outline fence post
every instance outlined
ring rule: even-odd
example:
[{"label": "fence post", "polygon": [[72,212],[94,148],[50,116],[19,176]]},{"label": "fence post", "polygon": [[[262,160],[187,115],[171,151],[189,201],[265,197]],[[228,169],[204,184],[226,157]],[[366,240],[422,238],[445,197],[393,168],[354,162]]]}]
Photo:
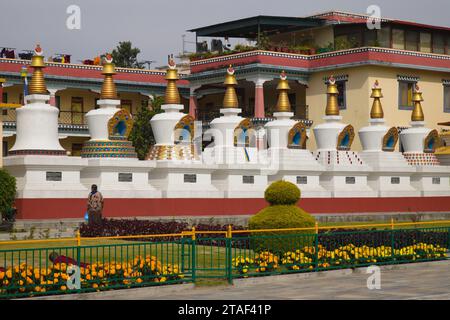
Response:
[{"label": "fence post", "polygon": [[229,284],[233,284],[232,269],[232,226],[228,225],[226,237],[226,270],[228,282]]},{"label": "fence post", "polygon": [[395,228],[394,223],[394,218],[391,218],[391,259],[393,263],[395,256],[394,249],[395,251],[395,246],[394,231]]},{"label": "fence post", "polygon": [[450,250],[450,226],[447,230],[448,234],[448,238],[447,251],[447,258],[449,258]]},{"label": "fence post", "polygon": [[[78,269],[79,267],[79,271],[82,271],[80,270],[81,264],[81,236],[79,228],[76,232],[77,251],[77,258],[76,258]],[[77,290],[80,294],[82,292],[81,285],[80,286],[81,287]]]},{"label": "fence post", "polygon": [[192,251],[192,259],[191,257],[192,265],[192,280],[194,284],[196,281],[196,234],[195,227],[192,227],[192,232],[191,236],[192,248],[191,253]]},{"label": "fence post", "polygon": [[184,268],[185,260],[185,256],[184,258],[185,252],[185,242],[184,235],[183,237],[184,232],[182,232],[181,239],[181,272],[184,273],[185,267]]},{"label": "fence post", "polygon": [[76,232],[77,251],[77,259],[78,267],[80,267],[81,256],[81,252],[80,248],[81,244],[81,236],[79,228]]},{"label": "fence post", "polygon": [[319,226],[317,220],[315,223],[315,251],[315,270],[318,271],[319,267],[319,257],[318,252],[319,246]]}]

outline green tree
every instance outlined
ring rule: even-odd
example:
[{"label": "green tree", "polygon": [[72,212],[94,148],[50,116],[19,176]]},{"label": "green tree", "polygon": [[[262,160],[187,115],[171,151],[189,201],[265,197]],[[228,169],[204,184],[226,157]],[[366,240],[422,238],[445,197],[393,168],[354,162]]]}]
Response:
[{"label": "green tree", "polygon": [[140,109],[135,118],[133,128],[130,134],[129,139],[133,144],[137,153],[139,160],[144,160],[150,148],[150,146],[155,144],[155,141],[153,133],[150,122],[151,119],[154,115],[162,112],[161,106],[164,102],[164,97],[157,97],[153,96],[152,107],[151,109],[144,106]]},{"label": "green tree", "polygon": [[132,68],[138,68],[142,69],[144,64],[137,61],[137,56],[140,52],[140,48],[133,48],[131,41],[123,41],[118,43],[120,44],[113,50],[111,54],[113,58],[115,65],[119,67]]},{"label": "green tree", "polygon": [[0,224],[1,222],[1,215],[7,213],[11,208],[14,202],[16,193],[16,179],[3,169],[0,169]]}]

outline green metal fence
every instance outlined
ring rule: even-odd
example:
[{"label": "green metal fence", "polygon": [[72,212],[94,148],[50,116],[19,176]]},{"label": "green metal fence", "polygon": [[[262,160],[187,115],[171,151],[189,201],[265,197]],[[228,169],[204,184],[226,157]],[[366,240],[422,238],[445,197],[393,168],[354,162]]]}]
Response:
[{"label": "green metal fence", "polygon": [[309,272],[376,265],[442,260],[448,258],[450,242],[450,227],[435,227],[415,229],[343,231],[299,233],[257,233],[237,234],[233,237],[220,235],[216,237],[210,234],[203,237],[185,237],[157,242],[142,241],[84,246],[73,246],[46,248],[8,249],[0,250],[0,298],[8,298],[52,294],[99,291],[113,289],[194,282],[198,279],[206,279],[215,278],[226,279],[231,283],[236,278],[305,272]]},{"label": "green metal fence", "polygon": [[8,298],[49,294],[89,292],[113,289],[192,282],[194,278],[193,265],[193,241],[187,237],[175,241],[159,242],[133,242],[122,244],[63,247],[0,250],[0,298]]}]

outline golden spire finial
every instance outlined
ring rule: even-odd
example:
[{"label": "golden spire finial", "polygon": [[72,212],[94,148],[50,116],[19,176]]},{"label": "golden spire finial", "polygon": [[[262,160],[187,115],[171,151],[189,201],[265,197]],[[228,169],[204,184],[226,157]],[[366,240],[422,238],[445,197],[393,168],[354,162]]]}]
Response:
[{"label": "golden spire finial", "polygon": [[327,91],[327,103],[325,112],[326,116],[338,116],[339,112],[338,99],[337,99],[339,92],[337,88],[336,81],[333,75],[329,78],[328,82]]},{"label": "golden spire finial", "polygon": [[290,89],[285,71],[283,70],[281,74],[280,75],[280,80],[277,86],[277,90],[279,91],[278,100],[276,107],[276,111],[279,112],[289,112],[291,111],[291,107],[288,95],[288,92]]},{"label": "golden spire finial", "polygon": [[370,115],[372,119],[380,119],[384,118],[384,114],[381,102],[380,98],[381,99],[383,96],[379,84],[378,80],[376,80],[373,87],[372,88],[372,93],[370,97],[374,99],[373,102],[371,110]]},{"label": "golden spire finial", "polygon": [[113,78],[113,75],[116,74],[114,64],[112,63],[113,59],[111,55],[110,54],[106,54],[106,55],[103,66],[102,74],[104,75],[104,79],[101,92],[101,99],[118,99],[117,93]]},{"label": "golden spire finial", "polygon": [[165,79],[168,81],[165,94],[165,104],[180,104],[180,97],[176,83],[177,80],[179,80],[178,73],[177,74],[176,64],[173,58],[173,55],[169,55],[168,58],[168,66],[169,68],[167,70]]},{"label": "golden spire finial", "polygon": [[43,55],[43,51],[38,43],[34,51],[34,54],[31,61],[31,67],[34,67],[31,81],[29,87],[29,94],[47,94],[47,89],[45,83],[43,71],[42,69],[45,68],[45,64]]},{"label": "golden spire finial", "polygon": [[226,77],[224,83],[226,86],[226,90],[225,95],[223,101],[223,108],[238,108],[238,101],[236,93],[234,86],[237,85],[237,81],[234,74],[236,72],[230,63],[229,68],[227,68],[227,72]]},{"label": "golden spire finial", "polygon": [[415,90],[413,94],[412,100],[414,104],[413,113],[412,111],[411,120],[414,121],[424,121],[424,114],[422,109],[421,102],[425,100],[423,99],[422,95],[422,92],[420,92],[420,88],[416,83],[415,88]]}]

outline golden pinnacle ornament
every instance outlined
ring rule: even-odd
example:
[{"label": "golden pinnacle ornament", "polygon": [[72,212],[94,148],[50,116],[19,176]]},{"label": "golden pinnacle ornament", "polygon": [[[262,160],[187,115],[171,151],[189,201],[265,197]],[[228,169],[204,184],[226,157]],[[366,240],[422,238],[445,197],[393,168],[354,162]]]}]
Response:
[{"label": "golden pinnacle ornament", "polygon": [[331,76],[328,81],[327,90],[327,103],[325,112],[326,116],[338,116],[339,114],[338,97],[339,92],[337,88],[336,81],[334,77],[335,76]]},{"label": "golden pinnacle ornament", "polygon": [[47,94],[47,90],[44,78],[43,70],[45,66],[43,51],[38,43],[34,51],[34,54],[31,61],[31,66],[33,70],[32,78],[29,87],[29,94]]},{"label": "golden pinnacle ornament", "polygon": [[378,80],[376,80],[373,87],[372,88],[372,93],[370,97],[374,99],[373,102],[370,114],[371,119],[380,119],[384,118],[384,114],[381,102],[381,100],[380,100],[383,96],[379,84]]},{"label": "golden pinnacle ornament", "polygon": [[413,94],[412,100],[414,105],[413,111],[411,116],[411,120],[414,121],[424,121],[424,114],[422,109],[421,102],[425,100],[423,99],[422,95],[422,92],[420,92],[420,88],[416,83],[415,88],[415,90]]},{"label": "golden pinnacle ornament", "polygon": [[176,64],[173,58],[173,55],[169,55],[171,56],[168,56],[168,68],[167,70],[165,79],[168,81],[165,93],[165,104],[180,104],[180,97],[176,83],[177,80],[179,80],[178,73],[177,74]]},{"label": "golden pinnacle ornament", "polygon": [[230,64],[228,69],[227,67],[227,72],[224,84],[226,86],[226,90],[225,95],[223,101],[223,108],[238,108],[238,101],[235,89],[235,85],[237,85],[237,82],[234,74],[235,72],[234,68]]},{"label": "golden pinnacle ornament", "polygon": [[290,89],[285,71],[281,71],[283,72],[280,75],[280,80],[278,84],[277,89],[279,92],[278,99],[276,107],[276,111],[279,112],[291,112],[291,107],[288,95],[288,92]]},{"label": "golden pinnacle ornament", "polygon": [[110,54],[106,54],[106,55],[103,66],[102,74],[104,75],[104,79],[101,92],[101,99],[114,99],[112,100],[118,99],[117,93],[115,85],[113,78],[113,75],[116,74],[114,64],[112,63],[113,59],[111,55]]}]

